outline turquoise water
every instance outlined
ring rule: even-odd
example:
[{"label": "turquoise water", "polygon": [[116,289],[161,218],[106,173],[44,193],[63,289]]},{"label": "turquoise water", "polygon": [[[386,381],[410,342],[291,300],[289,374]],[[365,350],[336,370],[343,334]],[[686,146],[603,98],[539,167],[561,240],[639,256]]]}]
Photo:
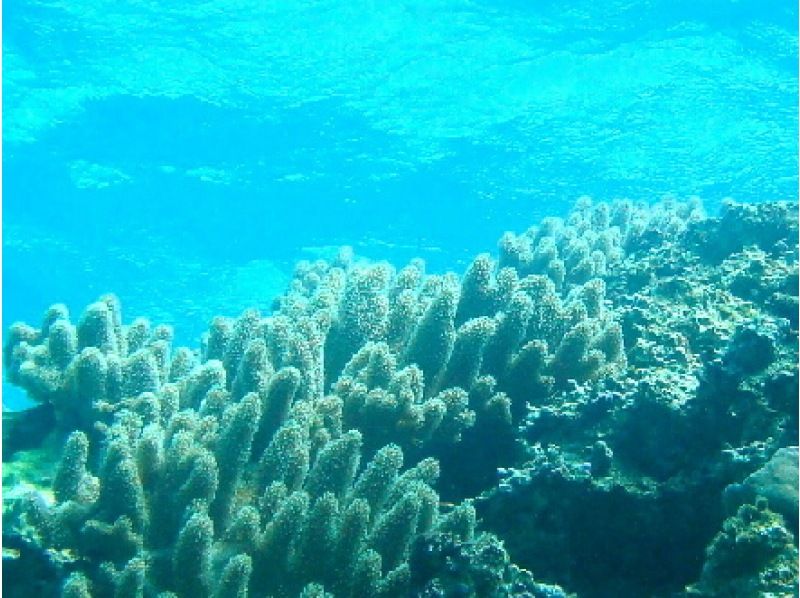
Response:
[{"label": "turquoise water", "polygon": [[4,321],[37,321],[46,306],[59,299],[77,311],[103,291],[115,290],[131,315],[142,313],[176,325],[179,339],[194,340],[213,313],[233,314],[254,303],[267,307],[297,259],[326,253],[326,247],[348,243],[367,256],[398,262],[419,254],[435,269],[462,268],[471,255],[492,248],[503,230],[522,230],[543,215],[562,215],[582,193],[603,200],[625,197],[653,201],[665,194],[701,196],[711,208],[724,197],[753,201],[797,198],[797,10],[790,1],[538,2],[126,2],[10,0],[3,5]]},{"label": "turquoise water", "polygon": [[398,262],[419,254],[434,268],[461,267],[474,253],[492,248],[503,230],[521,230],[543,215],[562,215],[578,196],[656,200],[664,194],[700,195],[710,207],[726,196],[747,201],[797,198],[797,16],[794,2],[660,2],[635,3],[411,2],[383,5],[368,2],[252,3],[33,2],[10,0],[4,4],[3,81],[4,202],[3,241],[4,321],[37,321],[45,307],[57,299],[76,309],[113,288],[129,311],[176,324],[179,339],[194,340],[212,314],[233,314],[254,303],[267,307],[298,258],[325,255],[328,247],[348,243],[368,257]]},{"label": "turquoise water", "polygon": [[522,229],[543,215],[563,215],[578,196],[656,200],[664,194],[700,195],[710,207],[726,196],[748,201],[797,198],[797,14],[792,2],[571,3],[523,3],[429,2],[388,5],[349,2],[172,4],[11,1],[4,4],[4,127],[3,320],[36,321],[49,303],[60,299],[76,310],[104,291],[115,290],[129,310],[176,324],[179,339],[194,340],[214,313],[234,314],[254,303],[266,308],[284,285],[295,259],[331,254],[329,247],[349,243],[364,255],[399,262],[420,254],[435,268],[461,267],[474,253],[491,248],[502,231]]}]

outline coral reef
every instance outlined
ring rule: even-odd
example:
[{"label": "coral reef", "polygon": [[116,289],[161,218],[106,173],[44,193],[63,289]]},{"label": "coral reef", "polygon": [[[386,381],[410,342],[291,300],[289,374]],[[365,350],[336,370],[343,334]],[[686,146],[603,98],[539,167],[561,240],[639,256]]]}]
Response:
[{"label": "coral reef", "polygon": [[[580,381],[596,379],[625,367],[623,332],[613,310],[607,308],[604,281],[594,278],[575,285],[562,297],[549,277],[536,274],[521,277],[515,268],[496,263],[485,253],[475,259],[460,282],[455,276],[426,275],[419,260],[395,273],[388,265],[359,265],[343,260],[299,265],[289,292],[277,301],[277,312],[262,326],[276,361],[302,370],[324,371],[322,392],[329,391],[343,400],[345,425],[362,429],[369,450],[391,441],[416,454],[444,455],[447,446],[459,442],[470,428],[496,430],[498,419],[504,419],[507,427],[525,412],[527,402],[544,402],[552,391],[574,379]],[[308,350],[306,330],[324,336],[324,350]],[[484,468],[492,471],[498,462],[488,460]],[[358,336],[360,345],[342,332]],[[278,330],[280,339],[269,338]]]},{"label": "coral reef", "polygon": [[768,510],[767,501],[762,499],[754,505],[747,504],[740,507],[735,515],[725,520],[721,530],[708,547],[700,581],[689,589],[688,595],[709,596],[791,596],[797,593],[798,565],[798,551],[796,545],[796,535],[787,530],[781,518]]},{"label": "coral reef", "polygon": [[[172,346],[172,329],[138,318],[125,325],[119,300],[108,294],[89,306],[75,325],[63,304],[48,309],[39,328],[14,323],[5,337],[4,364],[8,381],[21,386],[40,405],[30,413],[4,416],[4,487],[4,540],[11,569],[39,571],[42,594],[73,596],[566,596],[557,584],[586,596],[666,594],[683,590],[704,593],[779,591],[798,578],[789,563],[797,542],[797,410],[798,261],[796,205],[727,203],[718,217],[706,217],[699,202],[667,200],[652,206],[623,201],[605,204],[582,198],[567,218],[549,218],[520,234],[505,234],[497,255],[477,255],[463,275],[427,273],[421,259],[401,267],[357,260],[346,247],[331,261],[302,262],[268,315],[255,310],[212,320],[197,349]],[[50,463],[32,480],[26,462]]]},{"label": "coral reef", "polygon": [[[76,430],[68,439],[53,482],[53,502],[34,492],[23,502],[19,524],[42,549],[71,551],[74,572],[64,585],[63,595],[138,595],[166,590],[180,596],[262,595],[294,596],[312,582],[343,596],[405,596],[412,576],[408,561],[414,539],[446,537],[453,542],[467,542],[474,537],[475,514],[469,503],[441,515],[438,496],[432,487],[438,475],[438,463],[428,459],[402,472],[403,453],[395,444],[384,447],[360,470],[361,434],[354,430],[343,432],[328,421],[323,407],[310,403],[297,404],[255,465],[248,462],[259,409],[257,394],[250,393],[237,403],[230,394],[220,415],[206,415],[188,409],[163,419],[157,399],[121,410],[107,429],[99,463],[94,469],[88,462],[89,442],[85,433]],[[329,437],[313,446],[311,436],[324,430]]]},{"label": "coral reef", "polygon": [[[779,512],[790,513],[796,461],[797,440],[797,326],[774,307],[775,292],[796,297],[797,225],[787,218],[791,206],[726,207],[721,218],[685,217],[690,207],[667,203],[653,211],[663,216],[673,210],[675,226],[626,236],[624,256],[604,276],[622,325],[628,371],[567,387],[545,404],[530,405],[519,431],[527,446],[522,464],[504,470],[498,489],[486,493],[476,505],[487,526],[503,536],[516,562],[586,595],[644,594],[675,591],[699,578],[704,549],[724,520],[723,493],[734,506],[769,492]],[[746,293],[742,276],[759,275],[761,282]],[[788,515],[788,528],[797,540],[796,516]],[[744,222],[731,223],[732,214],[748,214]],[[746,266],[755,259],[765,266],[762,270]],[[717,247],[715,234],[724,236],[720,243],[731,255]],[[721,224],[740,232],[733,238]],[[569,555],[571,559],[553,559],[552,554]],[[741,238],[765,245],[744,245]]]},{"label": "coral reef", "polygon": [[[81,429],[88,432],[104,413],[125,399],[134,398],[144,392],[156,392],[169,380],[172,328],[164,325],[152,327],[146,319],[140,318],[123,327],[120,301],[114,295],[106,295],[86,308],[77,325],[70,323],[68,309],[60,304],[50,307],[45,314],[41,328],[37,329],[22,323],[12,325],[6,337],[4,352],[4,363],[7,380],[24,388],[31,399],[51,409],[60,430]],[[191,352],[185,348],[176,355],[176,361],[186,361]]]}]

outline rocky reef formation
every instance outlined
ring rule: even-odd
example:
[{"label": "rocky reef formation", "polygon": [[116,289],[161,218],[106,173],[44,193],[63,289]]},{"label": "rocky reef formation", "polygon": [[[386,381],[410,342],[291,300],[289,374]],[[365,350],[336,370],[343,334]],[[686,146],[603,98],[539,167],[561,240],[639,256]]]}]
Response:
[{"label": "rocky reef formation", "polygon": [[[526,463],[504,470],[501,484],[476,503],[487,526],[499,533],[518,562],[548,575],[583,595],[644,595],[674,592],[698,577],[703,566],[705,548],[742,501],[754,504],[759,495],[770,498],[797,543],[797,519],[787,498],[797,485],[797,448],[797,428],[798,369],[796,317],[787,317],[797,303],[797,207],[785,203],[756,206],[726,205],[720,218],[693,217],[688,205],[668,203],[654,208],[660,219],[675,223],[644,230],[625,244],[626,257],[604,277],[622,325],[628,371],[586,383],[576,383],[542,405],[532,405],[518,431],[527,448]],[[772,457],[778,463],[763,474],[754,473]]]},{"label": "rocky reef formation", "polygon": [[797,593],[798,564],[797,536],[787,529],[784,519],[768,510],[766,500],[758,499],[755,505],[745,504],[732,516],[724,521],[722,528],[708,547],[700,581],[686,592],[690,596],[790,596]]},{"label": "rocky reef formation", "polygon": [[25,389],[41,407],[8,420],[3,452],[21,462],[32,457],[19,430],[47,427],[44,447],[65,444],[48,479],[3,478],[39,484],[29,492],[12,492],[4,502],[4,545],[15,546],[6,565],[21,570],[37,562],[48,591],[73,596],[561,596],[559,585],[591,597],[720,588],[722,571],[742,555],[729,545],[753,526],[779,526],[782,531],[741,583],[756,588],[759,572],[780,569],[782,584],[798,576],[782,568],[798,536],[787,502],[797,442],[797,207],[789,204],[726,205],[718,218],[705,217],[699,202],[638,205],[623,201],[607,204],[581,199],[567,219],[548,218],[521,234],[504,234],[497,258],[481,253],[461,276],[428,274],[421,259],[400,267],[358,260],[346,249],[331,261],[301,262],[269,315],[250,309],[236,318],[216,317],[196,349],[172,346],[172,329],[138,318],[125,325],[119,301],[109,294],[88,307],[75,325],[61,304],[48,309],[40,328],[15,323],[6,335],[4,361],[7,379]]}]

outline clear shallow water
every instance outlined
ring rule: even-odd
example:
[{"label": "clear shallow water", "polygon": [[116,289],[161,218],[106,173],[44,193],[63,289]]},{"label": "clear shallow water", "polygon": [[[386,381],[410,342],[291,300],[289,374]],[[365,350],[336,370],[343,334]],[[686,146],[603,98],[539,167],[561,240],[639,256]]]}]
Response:
[{"label": "clear shallow water", "polygon": [[484,2],[232,2],[183,3],[11,0],[3,4],[3,195],[3,327],[18,318],[37,323],[47,305],[62,300],[75,312],[105,291],[118,293],[128,318],[141,314],[176,326],[178,342],[193,344],[213,314],[234,314],[250,304],[268,308],[297,259],[325,255],[331,246],[348,243],[368,257],[399,263],[419,254],[433,270],[460,269],[473,254],[491,249],[504,229],[523,230],[543,215],[562,215],[579,195],[655,200],[665,193],[702,196],[711,210],[724,196],[749,201],[797,198],[797,3],[785,1],[697,2]]}]

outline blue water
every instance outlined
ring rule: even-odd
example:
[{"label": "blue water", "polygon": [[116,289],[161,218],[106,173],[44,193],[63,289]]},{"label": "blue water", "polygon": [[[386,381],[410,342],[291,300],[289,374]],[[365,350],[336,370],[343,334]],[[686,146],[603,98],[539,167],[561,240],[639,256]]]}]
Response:
[{"label": "blue water", "polygon": [[797,5],[793,0],[505,1],[428,0],[403,2],[219,0],[211,3],[75,0],[7,0],[3,5],[3,328],[17,319],[37,323],[49,304],[64,301],[75,314],[100,294],[111,290],[121,297],[126,320],[140,314],[175,325],[179,342],[193,345],[213,314],[235,314],[251,304],[267,309],[298,259],[329,255],[333,246],[348,244],[367,257],[401,263],[413,256],[424,256],[432,270],[461,269],[473,254],[492,249],[503,230],[523,230],[544,215],[562,215],[582,193],[605,200],[623,197],[654,202],[665,194],[701,196],[711,210],[725,196],[744,201],[798,198]]}]

